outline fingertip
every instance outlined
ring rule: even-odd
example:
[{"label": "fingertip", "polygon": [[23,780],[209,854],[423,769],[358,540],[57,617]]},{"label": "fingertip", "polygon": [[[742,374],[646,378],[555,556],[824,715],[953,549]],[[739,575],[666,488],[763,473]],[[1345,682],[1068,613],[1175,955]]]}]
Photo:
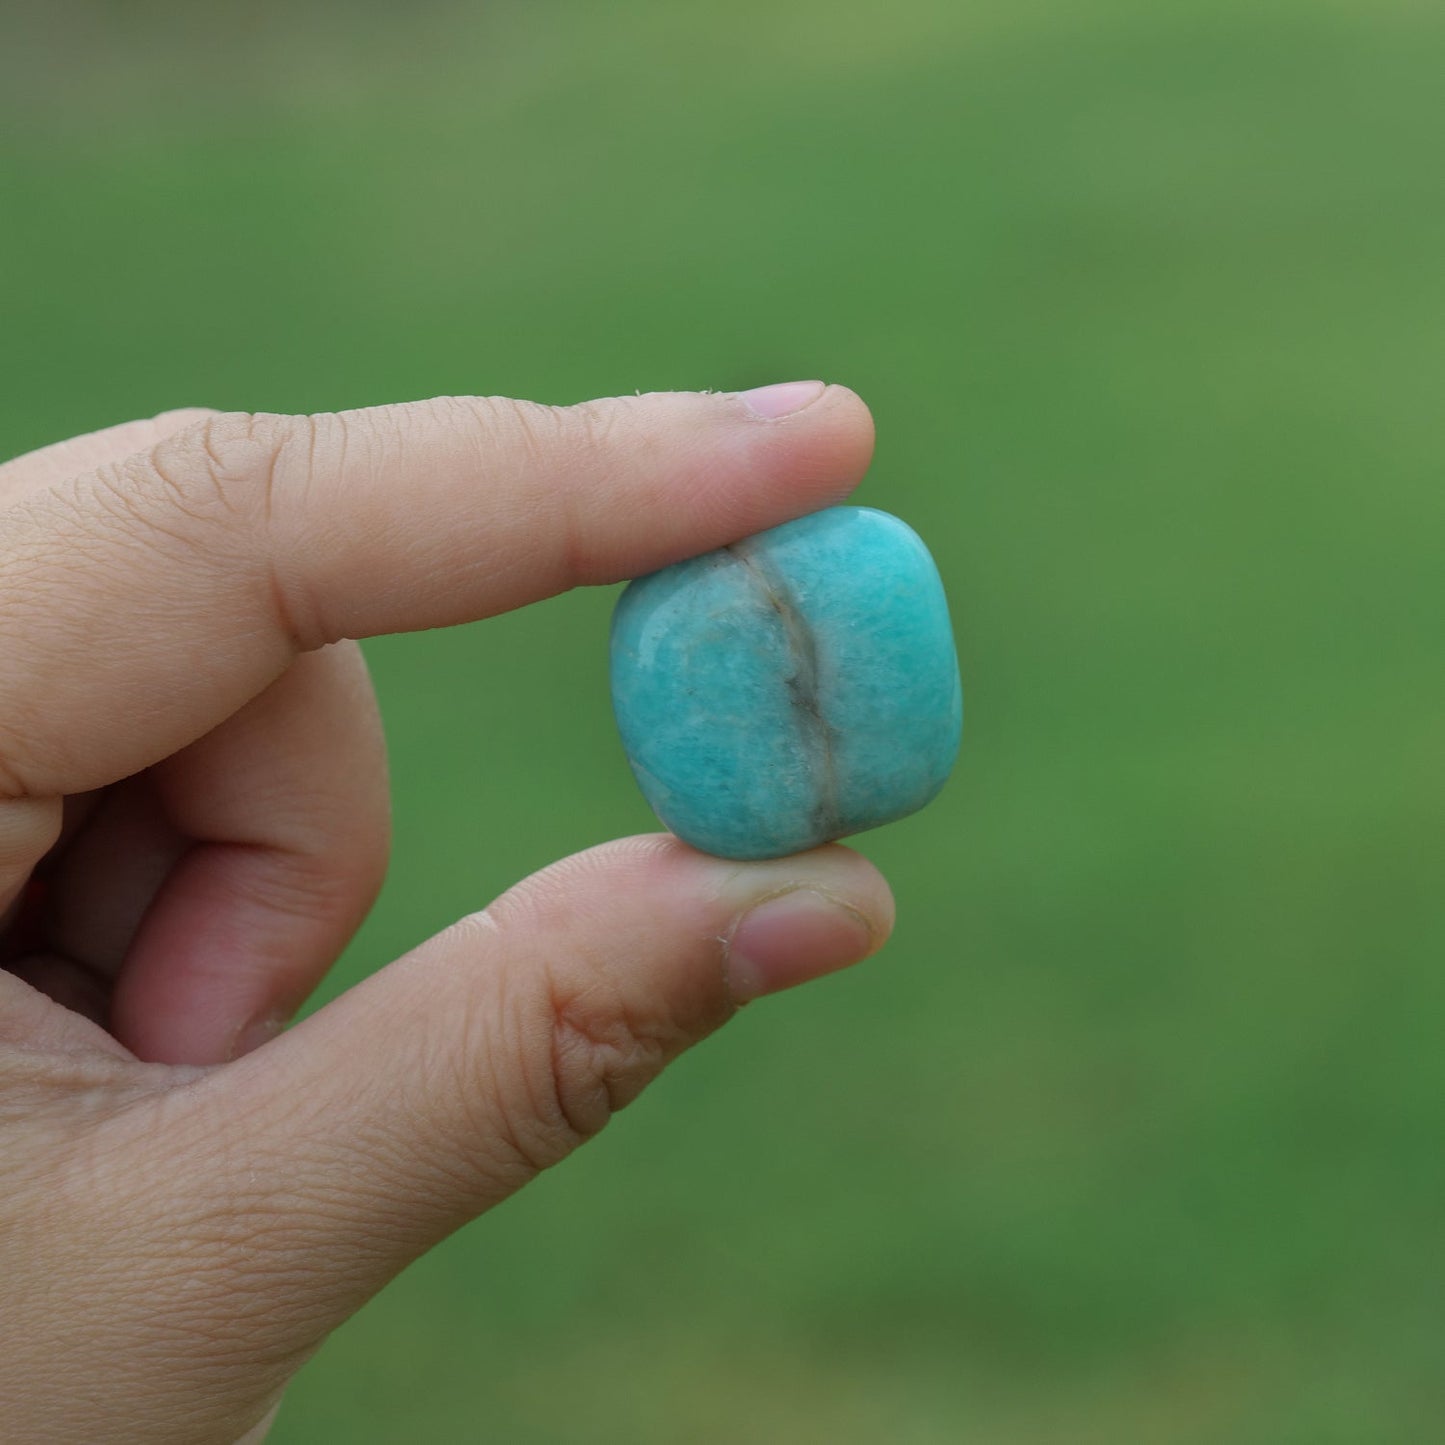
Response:
[{"label": "fingertip", "polygon": [[721,897],[735,909],[733,927],[747,908],[789,893],[807,891],[829,899],[858,917],[867,926],[870,947],[860,957],[870,956],[884,945],[893,931],[896,914],[895,900],[888,882],[872,862],[853,849],[834,843],[789,857],[750,863],[726,863],[712,859],[708,861],[725,870]]},{"label": "fingertip", "polygon": [[774,421],[793,416],[821,398],[827,390],[826,383],[819,380],[807,380],[772,384],[751,389],[738,394],[738,400],[742,402],[750,415],[763,421]]},{"label": "fingertip", "polygon": [[844,384],[838,383],[829,383],[819,401],[820,408],[830,410],[839,421],[852,429],[857,440],[864,441],[871,451],[875,435],[875,423],[870,407],[856,391]]},{"label": "fingertip", "polygon": [[[680,522],[678,530],[697,541],[673,548],[660,561],[672,561],[726,544],[845,500],[864,478],[872,459],[875,441],[874,421],[867,405],[845,385],[799,382],[759,388],[750,393],[707,396],[712,449],[708,461],[694,467],[691,485],[680,486],[676,474],[664,483],[668,495],[658,498]],[[763,408],[781,408],[776,416],[759,415],[757,396],[766,395]]]},{"label": "fingertip", "polygon": [[857,393],[843,384],[828,384],[819,397],[804,409],[773,424],[775,441],[788,448],[781,474],[789,489],[776,498],[788,517],[843,501],[861,483],[871,463],[876,441],[875,422],[868,406]]},{"label": "fingertip", "polygon": [[876,442],[876,423],[870,408],[860,395],[846,385],[832,382],[827,388],[819,404],[828,413],[830,424],[838,430],[840,443],[848,449],[856,460],[857,472],[859,479],[871,461]]},{"label": "fingertip", "polygon": [[860,962],[877,948],[871,922],[852,906],[813,888],[801,888],[766,899],[743,915],[727,940],[726,970],[731,995],[738,1004],[801,984]]},{"label": "fingertip", "polygon": [[[581,852],[524,881],[493,904],[493,912],[521,907],[530,913],[566,900],[569,908],[590,917],[609,912],[634,913],[661,928],[668,913],[689,935],[732,938],[749,911],[789,895],[806,894],[832,902],[866,931],[866,943],[849,962],[859,961],[881,949],[893,932],[897,907],[889,884],[877,867],[854,849],[835,843],[787,857],[751,862],[723,859],[701,852],[666,832],[618,839]],[[831,930],[841,936],[848,928]]]}]

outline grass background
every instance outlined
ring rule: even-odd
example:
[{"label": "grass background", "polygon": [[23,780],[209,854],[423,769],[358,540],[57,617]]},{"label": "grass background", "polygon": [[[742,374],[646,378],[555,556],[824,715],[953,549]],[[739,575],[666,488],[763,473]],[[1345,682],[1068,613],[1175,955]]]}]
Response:
[{"label": "grass background", "polygon": [[[560,402],[645,388],[734,387],[814,373],[850,383],[875,406],[881,446],[859,499],[905,516],[934,546],[955,610],[968,705],[958,775],[927,814],[859,841],[896,883],[896,942],[871,966],[759,1007],[686,1060],[591,1147],[420,1264],[333,1339],[291,1390],[276,1442],[981,1442],[985,1445],[1350,1445],[1445,1436],[1445,803],[1440,392],[1445,373],[1445,174],[1440,163],[1445,12],[1424,0],[733,0],[245,7],[66,3],[0,21],[0,452],[183,404],[307,411],[451,392],[503,392]],[[340,988],[559,854],[653,824],[627,776],[606,703],[607,591],[570,596],[486,625],[369,645],[394,753],[398,848],[391,883],[331,987]]]}]

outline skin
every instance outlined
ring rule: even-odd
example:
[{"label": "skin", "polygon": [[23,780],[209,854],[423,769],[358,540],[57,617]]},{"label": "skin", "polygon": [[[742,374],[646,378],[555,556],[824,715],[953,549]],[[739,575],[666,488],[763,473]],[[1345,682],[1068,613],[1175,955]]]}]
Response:
[{"label": "skin", "polygon": [[290,1030],[280,1030],[356,930],[380,886],[389,849],[386,765],[375,703],[355,638],[473,621],[567,589],[632,576],[842,500],[864,474],[873,446],[868,410],[846,388],[812,385],[762,398],[669,392],[558,409],[494,398],[456,398],[312,417],[175,412],[68,441],[0,466],[0,1384],[6,1439],[18,1445],[260,1441],[290,1378],[329,1333],[422,1252],[559,1161],[743,1002],[858,960],[885,939],[893,902],[872,865],[839,846],[757,865],[711,860],[664,835],[618,840],[555,864],[425,943]]}]

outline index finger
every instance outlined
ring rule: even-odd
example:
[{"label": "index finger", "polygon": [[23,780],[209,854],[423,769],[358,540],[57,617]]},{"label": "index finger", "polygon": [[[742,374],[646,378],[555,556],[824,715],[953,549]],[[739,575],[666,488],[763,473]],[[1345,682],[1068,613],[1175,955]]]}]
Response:
[{"label": "index finger", "polygon": [[43,796],[98,787],[150,765],[207,732],[279,676],[296,654],[344,638],[449,625],[490,615],[577,585],[615,581],[718,546],[841,499],[859,482],[872,453],[872,422],[862,402],[844,387],[798,382],[749,394],[660,393],[554,408],[496,398],[452,398],[309,417],[221,414],[190,427],[141,454],[23,498],[0,517],[0,796]]}]

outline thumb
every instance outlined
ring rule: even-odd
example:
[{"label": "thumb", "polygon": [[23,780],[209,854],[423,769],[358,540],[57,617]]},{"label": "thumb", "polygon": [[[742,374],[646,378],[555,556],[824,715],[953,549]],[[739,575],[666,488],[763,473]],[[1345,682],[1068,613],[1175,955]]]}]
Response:
[{"label": "thumb", "polygon": [[558,1161],[598,1131],[675,1057],[723,1023],[740,1003],[855,962],[877,949],[891,929],[894,908],[886,883],[866,860],[837,845],[782,860],[741,864],[705,857],[666,835],[606,844],[550,867],[365,982],[285,1035],[206,1079],[198,1092],[225,1091],[207,1112],[229,1137],[249,1141],[227,1156],[240,1178],[215,1181],[228,1198],[257,1199],[257,1184],[274,1175],[266,1230],[247,1234],[247,1258],[261,1282],[304,1278],[306,1298],[292,1313],[320,1334],[336,1325],[421,1252]]}]

